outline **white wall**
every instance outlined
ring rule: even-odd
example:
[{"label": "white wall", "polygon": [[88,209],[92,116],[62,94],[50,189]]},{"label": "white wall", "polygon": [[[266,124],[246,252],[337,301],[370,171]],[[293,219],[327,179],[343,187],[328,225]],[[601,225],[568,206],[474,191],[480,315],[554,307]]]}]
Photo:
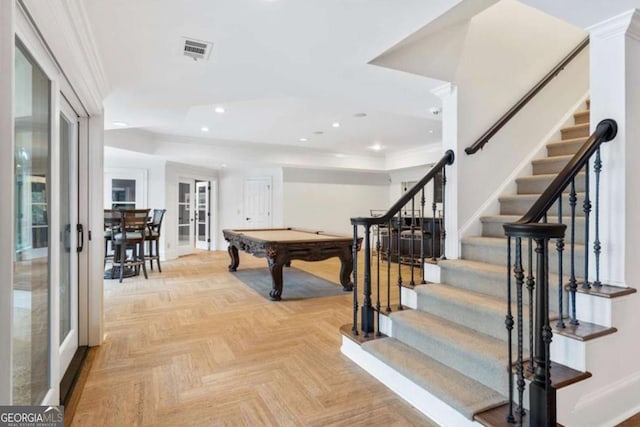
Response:
[{"label": "white wall", "polygon": [[[561,59],[585,37],[585,33],[527,6],[508,1],[496,4],[474,19],[469,27],[467,41],[456,79],[458,90],[458,137],[456,149],[457,158],[454,167],[459,171],[458,224],[461,229],[473,218],[499,187],[531,152],[543,141],[558,122],[587,92],[589,83],[588,49],[577,58],[520,112],[479,152],[469,157],[462,151],[474,142],[503,114]],[[510,34],[509,43],[504,43],[504,34]],[[485,46],[494,46],[489,51]],[[500,28],[499,32],[490,29]]]},{"label": "white wall", "polygon": [[245,178],[254,177],[270,177],[272,181],[272,227],[283,227],[283,173],[281,168],[243,168],[239,169],[229,168],[220,171],[219,186],[219,230],[217,238],[219,249],[226,249],[227,245],[222,236],[222,230],[230,228],[242,228],[244,225],[244,182]]},{"label": "white wall", "polygon": [[389,176],[385,173],[374,173],[310,169],[284,168],[284,193],[283,210],[285,226],[341,234],[352,235],[352,228],[349,218],[362,216],[369,217],[371,209],[385,210],[389,207],[388,196]]}]

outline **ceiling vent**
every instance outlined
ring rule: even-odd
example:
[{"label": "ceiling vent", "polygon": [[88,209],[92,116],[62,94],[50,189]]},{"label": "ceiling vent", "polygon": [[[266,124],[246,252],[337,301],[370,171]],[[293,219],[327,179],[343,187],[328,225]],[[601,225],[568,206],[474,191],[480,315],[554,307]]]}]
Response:
[{"label": "ceiling vent", "polygon": [[210,55],[213,43],[199,40],[184,38],[184,42],[183,53],[186,56],[191,58],[196,61],[201,59],[208,60]]}]

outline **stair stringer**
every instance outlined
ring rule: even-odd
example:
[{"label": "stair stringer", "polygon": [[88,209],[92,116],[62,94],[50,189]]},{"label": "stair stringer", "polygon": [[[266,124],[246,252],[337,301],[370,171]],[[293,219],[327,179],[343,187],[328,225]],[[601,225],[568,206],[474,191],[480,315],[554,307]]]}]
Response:
[{"label": "stair stringer", "polygon": [[638,331],[640,327],[640,318],[637,314],[637,309],[640,299],[638,292],[630,295],[609,300],[611,304],[611,322],[618,329],[616,333],[588,341],[584,349],[584,367],[593,375],[589,380],[578,383],[565,393],[558,393],[557,409],[559,422],[567,426],[595,427],[614,426],[640,411],[640,365],[637,360],[640,353],[640,340],[638,340]]},{"label": "stair stringer", "polygon": [[546,157],[546,145],[560,135],[560,130],[564,127],[573,123],[573,115],[583,105],[589,97],[589,92],[585,92],[579,99],[540,141],[530,153],[515,167],[513,171],[503,182],[465,223],[459,229],[459,246],[464,237],[482,235],[482,225],[480,218],[484,216],[499,214],[499,197],[506,194],[516,194],[516,179],[531,175],[532,173],[532,161]]}]

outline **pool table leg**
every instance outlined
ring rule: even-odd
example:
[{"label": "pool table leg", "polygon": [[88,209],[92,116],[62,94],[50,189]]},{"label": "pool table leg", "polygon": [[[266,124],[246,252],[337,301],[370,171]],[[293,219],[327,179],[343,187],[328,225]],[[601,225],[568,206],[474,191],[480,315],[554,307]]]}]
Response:
[{"label": "pool table leg", "polygon": [[231,263],[228,267],[228,271],[233,272],[237,271],[237,267],[239,266],[239,258],[238,251],[237,247],[233,246],[234,245],[229,245],[228,250],[229,255],[231,259]]},{"label": "pool table leg", "polygon": [[350,249],[342,253],[339,258],[341,262],[340,277],[340,283],[342,284],[344,292],[348,292],[353,290],[353,284],[351,280],[351,275],[353,271],[353,257]]},{"label": "pool table leg", "polygon": [[276,257],[267,257],[269,267],[272,279],[272,290],[269,292],[269,296],[272,301],[280,301],[282,293],[283,287],[283,267],[286,263]]}]

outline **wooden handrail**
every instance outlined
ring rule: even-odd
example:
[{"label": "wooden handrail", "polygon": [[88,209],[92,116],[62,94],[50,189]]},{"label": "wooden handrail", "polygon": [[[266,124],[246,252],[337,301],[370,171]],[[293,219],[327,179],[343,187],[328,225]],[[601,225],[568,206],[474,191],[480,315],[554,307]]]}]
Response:
[{"label": "wooden handrail", "polygon": [[602,143],[612,140],[617,135],[617,123],[612,119],[605,119],[599,122],[594,132],[588,139],[569,162],[555,178],[547,188],[534,203],[524,216],[514,223],[506,224],[504,226],[505,231],[514,235],[526,235],[526,233],[542,228],[547,228],[552,229],[558,225],[548,224],[536,224],[542,219],[544,215],[557,200],[564,190],[585,165]]},{"label": "wooden handrail", "polygon": [[425,185],[435,177],[437,173],[447,165],[452,165],[454,161],[455,157],[453,150],[448,150],[442,158],[431,168],[429,172],[399,199],[384,215],[377,217],[365,217],[351,218],[351,225],[359,225],[368,226],[385,224],[405,206],[410,201],[420,192]]},{"label": "wooden handrail", "polygon": [[473,154],[482,149],[497,132],[498,132],[533,98],[555,77],[590,43],[588,36],[561,61],[530,90],[493,125],[476,141],[464,151],[469,155]]}]

